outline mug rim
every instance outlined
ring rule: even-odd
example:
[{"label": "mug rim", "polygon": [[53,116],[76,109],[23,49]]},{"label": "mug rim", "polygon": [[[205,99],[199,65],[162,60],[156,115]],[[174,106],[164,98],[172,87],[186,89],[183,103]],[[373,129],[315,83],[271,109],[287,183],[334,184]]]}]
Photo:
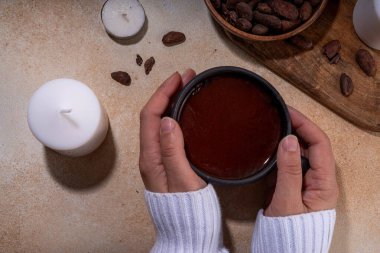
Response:
[{"label": "mug rim", "polygon": [[[281,135],[281,139],[291,133],[291,122],[288,109],[283,99],[277,90],[266,80],[254,72],[239,67],[231,66],[220,66],[218,67],[210,68],[195,76],[179,93],[175,99],[170,111],[169,116],[179,122],[182,110],[187,100],[195,89],[202,85],[203,81],[214,76],[231,74],[246,77],[260,84],[276,102],[280,115],[282,128]],[[249,176],[239,179],[223,179],[208,174],[204,172],[196,166],[189,160],[189,162],[193,170],[202,178],[208,182],[223,185],[240,185],[252,183],[264,177],[274,169],[277,161],[276,152],[271,158],[268,163],[257,172]]]}]

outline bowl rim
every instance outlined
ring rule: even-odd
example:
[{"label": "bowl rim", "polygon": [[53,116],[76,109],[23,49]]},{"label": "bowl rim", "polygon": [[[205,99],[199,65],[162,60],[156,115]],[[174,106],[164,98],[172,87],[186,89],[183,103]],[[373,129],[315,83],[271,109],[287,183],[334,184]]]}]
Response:
[{"label": "bowl rim", "polygon": [[[283,126],[281,134],[281,139],[291,133],[291,122],[288,109],[283,99],[279,93],[270,83],[260,76],[253,72],[239,67],[229,66],[219,66],[207,70],[194,77],[180,92],[175,99],[170,110],[169,116],[178,122],[180,118],[182,110],[187,100],[191,95],[194,90],[198,88],[203,81],[213,76],[230,74],[241,75],[254,80],[262,84],[264,88],[272,94],[279,107],[281,122]],[[223,185],[240,185],[252,183],[264,177],[274,169],[277,161],[276,152],[264,167],[256,173],[247,177],[240,179],[221,179],[208,174],[199,169],[189,161],[192,168],[199,176],[208,182]]]},{"label": "bowl rim", "polygon": [[253,41],[273,41],[284,40],[294,36],[300,33],[306,29],[318,19],[322,13],[326,6],[329,0],[321,0],[321,2],[317,9],[307,21],[299,26],[295,29],[282,34],[276,35],[256,35],[249,33],[243,31],[235,27],[226,21],[219,13],[214,7],[211,2],[211,0],[204,0],[205,3],[212,16],[221,26],[229,32],[241,38]]}]

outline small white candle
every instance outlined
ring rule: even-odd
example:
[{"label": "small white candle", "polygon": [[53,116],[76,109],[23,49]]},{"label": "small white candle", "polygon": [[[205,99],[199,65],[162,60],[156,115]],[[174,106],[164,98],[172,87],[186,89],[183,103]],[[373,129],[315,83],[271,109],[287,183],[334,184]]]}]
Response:
[{"label": "small white candle", "polygon": [[88,154],[96,149],[102,143],[106,136],[109,123],[107,114],[94,93],[88,86],[78,81],[71,79],[57,79],[48,82],[39,88],[33,95],[30,100],[28,110],[28,121],[29,127],[35,137],[44,145],[62,154],[70,156],[82,156]]},{"label": "small white candle", "polygon": [[101,15],[104,26],[106,30],[111,36],[124,39],[129,38],[134,36],[142,29],[145,22],[145,12],[141,4],[138,0],[108,0],[103,6]]}]

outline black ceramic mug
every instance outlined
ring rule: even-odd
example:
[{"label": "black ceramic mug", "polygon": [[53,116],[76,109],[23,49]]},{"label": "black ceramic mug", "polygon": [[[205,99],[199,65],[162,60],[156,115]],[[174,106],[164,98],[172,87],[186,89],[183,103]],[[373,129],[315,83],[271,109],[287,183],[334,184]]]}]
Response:
[{"label": "black ceramic mug", "polygon": [[[180,91],[171,107],[169,116],[178,121],[183,128],[186,153],[191,166],[196,173],[206,181],[219,184],[232,185],[240,185],[254,182],[264,177],[276,167],[276,153],[278,144],[281,139],[291,133],[291,122],[288,110],[284,101],[276,89],[267,81],[258,75],[248,70],[236,67],[228,66],[223,66],[210,69],[199,74],[195,77]],[[219,175],[217,170],[211,171],[204,168],[209,167],[209,163],[195,162],[198,159],[193,155],[194,149],[190,149],[191,145],[196,146],[194,143],[202,143],[206,145],[206,149],[214,148],[218,148],[217,144],[208,146],[207,140],[193,140],[193,138],[208,138],[209,134],[197,134],[206,129],[202,128],[196,129],[198,123],[207,127],[211,135],[214,131],[218,132],[218,127],[223,129],[223,124],[231,118],[241,117],[236,115],[232,117],[223,113],[217,112],[219,106],[207,106],[207,103],[213,103],[213,101],[208,101],[208,97],[214,99],[217,103],[221,103],[219,107],[230,109],[224,103],[227,97],[234,102],[241,102],[240,97],[252,100],[252,106],[263,108],[270,106],[272,111],[274,107],[278,111],[274,115],[278,115],[278,119],[275,120],[277,126],[260,126],[261,131],[265,131],[265,127],[279,128],[280,130],[276,132],[276,140],[268,140],[268,142],[276,141],[275,148],[271,154],[266,160],[259,169],[252,170],[252,173],[239,177],[227,178]],[[207,125],[207,118],[210,118],[210,123],[215,122],[215,117],[219,117],[221,124],[215,125]],[[270,100],[269,104],[264,106],[258,103],[259,97],[263,97],[263,103]],[[189,117],[191,115],[191,119],[194,129],[185,125],[190,121],[183,117]],[[217,153],[221,160],[225,156],[233,156],[230,154]],[[302,159],[304,169],[309,167],[306,159]],[[242,140],[245,144],[254,145],[254,141]],[[203,122],[197,119],[197,113],[194,108],[198,108],[200,117]],[[249,97],[246,93],[251,90],[256,93]],[[253,108],[249,108],[248,112],[260,113]],[[201,154],[203,146],[198,146],[197,153]],[[251,118],[247,118],[247,124],[258,123],[253,122]],[[232,94],[239,89],[244,89],[238,94]],[[261,145],[266,145],[266,140],[261,140]],[[261,113],[263,118],[267,112],[264,110]],[[239,143],[237,140],[231,139],[232,143]],[[229,136],[218,136],[224,139],[229,138]],[[250,107],[249,100],[244,103]],[[192,106],[192,109],[186,109],[187,106]],[[236,156],[241,158],[241,154],[237,153]],[[238,108],[236,111],[237,115],[240,113]],[[203,107],[202,100],[206,101]],[[256,131],[253,126],[252,132]],[[208,152],[214,152],[213,150],[208,150]],[[220,88],[215,86],[220,84]],[[269,118],[266,122],[271,122]],[[247,136],[251,136],[249,131]],[[234,106],[240,106],[238,103]],[[213,109],[217,111],[209,111]],[[191,111],[190,115],[187,111]],[[186,131],[190,131],[188,135]]]}]

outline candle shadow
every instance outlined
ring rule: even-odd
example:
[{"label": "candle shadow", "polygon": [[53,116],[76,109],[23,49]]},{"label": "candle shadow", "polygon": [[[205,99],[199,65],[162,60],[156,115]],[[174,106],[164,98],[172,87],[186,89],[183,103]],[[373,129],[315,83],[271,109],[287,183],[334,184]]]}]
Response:
[{"label": "candle shadow", "polygon": [[82,157],[68,157],[60,154],[50,149],[45,147],[45,157],[49,172],[53,179],[65,187],[76,191],[94,189],[104,183],[110,175],[115,166],[116,154],[116,150],[111,128],[109,128],[106,138],[99,148],[87,155]]},{"label": "candle shadow", "polygon": [[110,38],[117,43],[123,45],[131,45],[136,44],[141,41],[147,32],[148,28],[148,24],[149,22],[147,17],[146,15],[144,24],[141,30],[134,36],[130,38],[125,39],[114,37],[112,34],[108,33],[107,33]]}]

